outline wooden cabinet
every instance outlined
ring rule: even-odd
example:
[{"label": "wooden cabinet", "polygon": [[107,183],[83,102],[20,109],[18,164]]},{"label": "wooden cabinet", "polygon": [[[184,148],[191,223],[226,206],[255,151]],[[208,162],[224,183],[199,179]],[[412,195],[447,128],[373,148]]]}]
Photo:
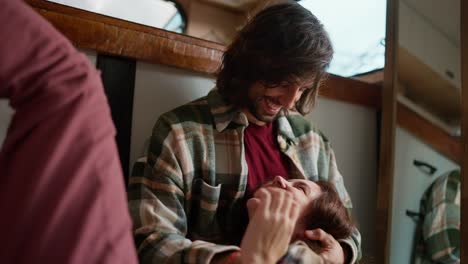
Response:
[{"label": "wooden cabinet", "polygon": [[[398,74],[398,87],[399,93],[420,108],[424,109],[427,115],[433,115],[429,119],[438,119],[444,124],[440,127],[455,135],[459,129],[461,108],[460,99],[461,91],[460,46],[459,41],[459,14],[455,13],[444,16],[444,19],[440,18],[440,14],[436,12],[438,8],[446,10],[458,10],[459,1],[448,1],[448,2],[429,0],[433,5],[419,1],[409,0],[400,2],[399,9],[399,33],[398,62],[397,66]],[[412,107],[411,103],[407,106]]]}]

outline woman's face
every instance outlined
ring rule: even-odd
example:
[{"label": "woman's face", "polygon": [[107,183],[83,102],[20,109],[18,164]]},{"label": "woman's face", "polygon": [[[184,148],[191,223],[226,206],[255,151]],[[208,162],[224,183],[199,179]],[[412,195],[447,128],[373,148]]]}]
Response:
[{"label": "woman's face", "polygon": [[[279,188],[284,191],[290,193],[292,198],[300,208],[299,207],[300,214],[298,219],[295,225],[295,229],[293,234],[292,241],[299,239],[303,239],[306,228],[305,216],[307,213],[307,208],[313,200],[319,197],[323,193],[319,185],[312,181],[308,180],[297,179],[287,180],[280,176],[276,176],[273,181],[269,182],[265,184],[258,189],[266,188]],[[247,201],[247,206],[249,218],[253,216],[258,206],[262,201],[257,194],[258,190],[253,197]]]},{"label": "woman's face", "polygon": [[[265,184],[258,189],[265,188],[279,188],[291,194],[296,203],[300,207],[300,211],[302,215],[304,213],[305,209],[310,203],[314,199],[318,197],[322,192],[320,186],[313,181],[300,179],[295,179],[287,180],[280,176],[276,176],[273,180]],[[248,210],[249,212],[249,216],[252,216],[259,203],[263,202],[254,194],[253,198],[249,199],[247,203]]]}]

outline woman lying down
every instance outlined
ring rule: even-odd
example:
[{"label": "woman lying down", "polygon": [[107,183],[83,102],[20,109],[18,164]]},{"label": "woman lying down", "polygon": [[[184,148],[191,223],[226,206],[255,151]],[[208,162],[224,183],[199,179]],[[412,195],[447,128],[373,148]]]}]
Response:
[{"label": "woman lying down", "polygon": [[[316,182],[296,179],[290,180],[277,176],[274,180],[264,185],[255,192],[252,198],[248,200],[247,205],[249,216],[249,223],[241,244],[241,255],[242,263],[279,263],[283,261],[289,263],[294,261],[281,259],[291,243],[304,245],[300,249],[307,251],[307,263],[322,263],[322,259],[314,252],[318,253],[328,249],[318,243],[309,240],[305,237],[319,236],[323,231],[331,235],[337,240],[349,237],[354,227],[347,210],[342,203],[333,185],[327,182],[320,181]],[[317,234],[309,234],[313,231]],[[304,251],[300,255],[304,256]]]}]

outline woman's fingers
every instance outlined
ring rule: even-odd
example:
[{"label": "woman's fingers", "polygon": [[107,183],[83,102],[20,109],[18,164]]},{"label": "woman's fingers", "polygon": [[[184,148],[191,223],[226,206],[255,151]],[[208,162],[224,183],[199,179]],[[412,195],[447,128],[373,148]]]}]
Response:
[{"label": "woman's fingers", "polygon": [[278,188],[261,188],[254,194],[254,198],[258,199],[260,201],[256,209],[257,212],[262,214],[265,217],[269,219],[273,216],[279,215],[283,204],[285,200],[285,192]]},{"label": "woman's fingers", "polygon": [[289,212],[289,217],[292,222],[296,223],[299,217],[300,213],[300,206],[295,201],[291,199],[291,210]]},{"label": "woman's fingers", "polygon": [[262,201],[258,198],[254,198],[256,197],[249,199],[246,204],[248,212],[249,218],[252,218],[257,210],[261,202]]},{"label": "woman's fingers", "polygon": [[270,206],[271,200],[271,194],[265,189],[267,188],[261,188],[254,194],[254,198],[256,198],[260,201],[257,206],[257,209],[255,214],[260,213],[264,214],[268,212]]},{"label": "woman's fingers", "polygon": [[270,191],[269,192],[271,196],[271,201],[269,211],[270,209],[271,214],[275,216],[276,219],[280,219],[278,218],[281,217],[282,213],[281,211],[282,207],[285,202],[286,198],[285,192],[281,189],[277,188],[271,188],[266,190]]},{"label": "woman's fingers", "polygon": [[247,203],[247,207],[249,211],[250,221],[241,244],[242,257],[244,261],[253,263],[255,258],[258,263],[275,263],[279,258],[285,254],[289,245],[299,213],[299,208],[294,200],[292,195],[285,190],[280,188],[260,188]]},{"label": "woman's fingers", "polygon": [[[287,217],[289,217],[289,213],[292,207],[293,200],[292,195],[288,194],[290,193],[285,193],[284,196],[284,200],[281,207],[280,212],[286,216]],[[284,194],[284,191],[283,192]]]},{"label": "woman's fingers", "polygon": [[299,207],[293,198],[292,194],[288,192],[283,189],[277,188],[261,188],[255,193],[254,198],[252,198],[247,202],[247,206],[249,211],[249,214],[252,218],[253,214],[251,212],[257,211],[261,211],[264,216],[269,219],[274,216],[277,220],[286,221],[293,221],[297,220],[299,213]]}]

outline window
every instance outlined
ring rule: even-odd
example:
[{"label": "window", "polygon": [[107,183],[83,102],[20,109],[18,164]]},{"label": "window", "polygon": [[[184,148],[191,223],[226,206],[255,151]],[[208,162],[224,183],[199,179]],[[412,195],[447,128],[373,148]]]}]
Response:
[{"label": "window", "polygon": [[298,2],[313,13],[324,25],[330,36],[335,51],[334,57],[328,70],[331,73],[343,76],[351,76],[383,68],[385,60],[385,33],[386,11],[386,0],[329,0],[325,1],[313,0],[303,0]]},{"label": "window", "polygon": [[180,33],[184,33],[186,31],[187,19],[185,12],[177,2],[172,0],[111,0],[113,1],[105,0],[48,0],[50,1],[88,11],[145,25],[164,29]]}]

